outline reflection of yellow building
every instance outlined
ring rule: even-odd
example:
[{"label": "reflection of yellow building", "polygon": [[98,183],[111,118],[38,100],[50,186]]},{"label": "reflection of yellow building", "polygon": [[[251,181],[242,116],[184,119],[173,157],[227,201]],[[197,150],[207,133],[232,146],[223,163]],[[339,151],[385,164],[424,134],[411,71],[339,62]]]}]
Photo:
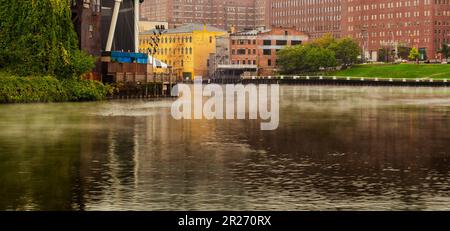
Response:
[{"label": "reflection of yellow building", "polygon": [[[214,27],[200,24],[188,24],[177,28],[166,30],[161,34],[159,45],[156,50],[155,58],[171,66],[174,74],[179,77],[183,77],[183,79],[193,79],[193,77],[199,76],[206,77],[208,66],[208,58],[209,54],[214,53],[216,45],[216,37],[226,34],[227,32]],[[140,52],[153,52],[153,49],[151,45],[152,37],[154,37],[154,30],[140,33]]]}]

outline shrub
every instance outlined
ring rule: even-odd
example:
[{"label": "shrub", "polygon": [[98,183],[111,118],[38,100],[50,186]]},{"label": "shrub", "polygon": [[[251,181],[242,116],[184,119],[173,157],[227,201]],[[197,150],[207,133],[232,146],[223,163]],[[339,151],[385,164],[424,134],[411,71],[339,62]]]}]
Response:
[{"label": "shrub", "polygon": [[51,76],[29,77],[18,77],[5,72],[0,72],[0,103],[24,103],[47,102],[83,101],[92,101],[105,99],[110,92],[110,88],[97,81],[85,80],[70,78],[71,79],[60,80]]},{"label": "shrub", "polygon": [[103,100],[107,96],[110,91],[110,87],[104,85],[100,82],[92,80],[67,79],[66,79],[61,81],[62,84],[67,93],[69,101],[84,101]]}]

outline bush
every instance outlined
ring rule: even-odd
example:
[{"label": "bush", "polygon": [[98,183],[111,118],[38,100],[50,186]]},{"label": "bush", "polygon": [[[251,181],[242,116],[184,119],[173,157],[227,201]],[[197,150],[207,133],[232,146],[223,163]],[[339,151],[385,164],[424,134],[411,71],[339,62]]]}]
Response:
[{"label": "bush", "polygon": [[92,101],[105,99],[107,95],[110,91],[110,87],[103,84],[97,81],[74,79],[59,80],[56,78],[51,76],[33,77],[18,77],[5,72],[0,72],[0,103],[24,103],[47,102],[83,101]]},{"label": "bush", "polygon": [[91,80],[68,79],[61,81],[62,85],[66,91],[69,101],[82,101],[103,100],[107,96],[110,91],[109,87],[104,85],[100,82]]}]

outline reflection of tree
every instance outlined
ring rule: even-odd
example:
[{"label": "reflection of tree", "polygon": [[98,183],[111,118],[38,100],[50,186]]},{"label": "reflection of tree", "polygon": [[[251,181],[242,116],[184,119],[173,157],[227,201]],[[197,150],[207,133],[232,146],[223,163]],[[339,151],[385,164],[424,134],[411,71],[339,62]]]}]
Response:
[{"label": "reflection of tree", "polygon": [[[73,190],[77,180],[77,165],[79,161],[80,138],[82,133],[67,124],[79,122],[78,118],[70,116],[66,117],[61,117],[55,114],[47,114],[45,109],[36,105],[34,113],[27,113],[18,107],[17,113],[1,113],[0,118],[4,121],[10,121],[10,124],[2,124],[0,136],[0,210],[69,210],[73,208]],[[27,116],[18,123],[11,117],[19,114]]]}]

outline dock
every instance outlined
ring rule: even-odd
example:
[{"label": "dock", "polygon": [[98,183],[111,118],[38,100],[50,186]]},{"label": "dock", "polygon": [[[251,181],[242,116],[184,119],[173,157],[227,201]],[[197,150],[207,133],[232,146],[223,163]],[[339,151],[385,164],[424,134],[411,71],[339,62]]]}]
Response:
[{"label": "dock", "polygon": [[275,84],[298,85],[322,85],[365,86],[399,86],[422,87],[449,87],[450,75],[448,79],[422,79],[400,78],[385,78],[363,77],[328,76],[247,76],[249,77],[235,78],[219,78],[208,80],[207,83],[226,84]]}]

